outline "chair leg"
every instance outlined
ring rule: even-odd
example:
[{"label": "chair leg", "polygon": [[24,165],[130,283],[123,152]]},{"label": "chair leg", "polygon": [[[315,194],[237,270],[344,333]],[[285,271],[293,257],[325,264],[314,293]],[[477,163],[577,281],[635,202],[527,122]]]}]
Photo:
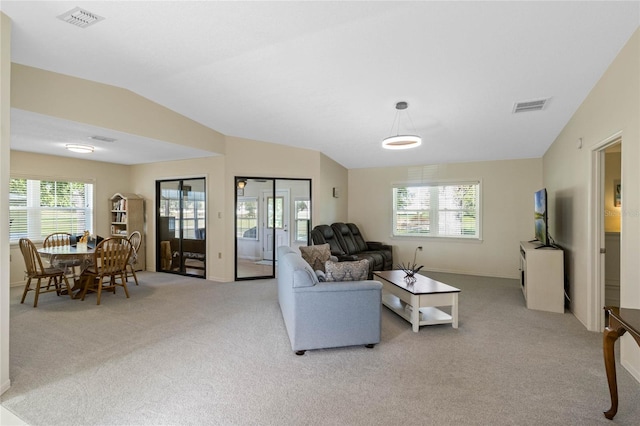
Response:
[{"label": "chair leg", "polygon": [[126,273],[121,273],[122,283],[123,283],[122,286],[123,287],[127,298],[131,297],[129,295],[128,289],[126,283]]},{"label": "chair leg", "polygon": [[[66,276],[64,275],[62,275],[62,279],[63,279],[66,286],[67,292],[71,299],[73,299],[73,294],[70,285]],[[60,285],[61,287],[61,284]]]},{"label": "chair leg", "polygon": [[41,278],[38,278],[36,285],[35,292],[34,304],[33,307],[36,308],[37,306],[39,295],[40,294]]},{"label": "chair leg", "polygon": [[62,286],[62,278],[61,280],[60,276],[54,276],[53,279],[53,283],[55,287],[57,296],[61,296],[62,294],[63,289]]},{"label": "chair leg", "polygon": [[100,305],[102,288],[103,282],[103,278],[104,277],[100,276],[98,281],[97,296],[97,305]]},{"label": "chair leg", "polygon": [[137,276],[134,267],[133,269],[133,265],[131,265],[131,272],[132,274],[136,285],[139,285],[138,282]]},{"label": "chair leg", "polygon": [[86,276],[83,278],[81,277],[80,287],[82,288],[81,293],[81,301],[84,301],[90,282],[92,278],[91,276]]},{"label": "chair leg", "polygon": [[30,286],[32,278],[30,277],[29,277],[25,286],[21,300],[21,302],[19,303],[23,304],[27,294],[30,289]]}]

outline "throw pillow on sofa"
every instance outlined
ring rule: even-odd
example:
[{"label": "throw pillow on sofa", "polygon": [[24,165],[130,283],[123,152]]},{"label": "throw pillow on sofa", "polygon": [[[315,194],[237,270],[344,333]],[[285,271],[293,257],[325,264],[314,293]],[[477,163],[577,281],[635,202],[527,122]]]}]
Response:
[{"label": "throw pillow on sofa", "polygon": [[311,266],[314,271],[319,270],[325,272],[325,262],[329,260],[331,255],[330,246],[327,242],[327,244],[308,246],[299,246],[302,258]]},{"label": "throw pillow on sofa", "polygon": [[325,274],[327,282],[342,281],[359,281],[366,280],[368,276],[369,262],[366,258],[358,261],[337,262],[329,261],[325,262]]}]

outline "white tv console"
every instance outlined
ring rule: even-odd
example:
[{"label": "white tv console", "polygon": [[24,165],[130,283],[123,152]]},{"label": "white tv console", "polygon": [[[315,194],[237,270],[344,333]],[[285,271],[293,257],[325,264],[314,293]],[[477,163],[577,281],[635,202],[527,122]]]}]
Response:
[{"label": "white tv console", "polygon": [[527,308],[537,310],[564,313],[564,261],[563,250],[553,247],[539,247],[541,243],[535,242],[520,241],[520,282]]}]

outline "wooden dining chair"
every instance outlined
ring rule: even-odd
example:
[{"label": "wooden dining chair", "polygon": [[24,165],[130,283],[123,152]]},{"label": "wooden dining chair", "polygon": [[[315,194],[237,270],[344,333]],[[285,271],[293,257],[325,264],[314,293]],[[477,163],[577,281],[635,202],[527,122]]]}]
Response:
[{"label": "wooden dining chair", "polygon": [[46,237],[43,243],[44,248],[64,246],[71,246],[71,240],[72,236],[70,233],[58,232],[50,234]]},{"label": "wooden dining chair", "polygon": [[[56,292],[60,296],[63,290],[62,281],[66,287],[67,294],[72,298],[72,293],[64,270],[56,267],[45,267],[35,245],[30,239],[22,238],[19,242],[20,249],[24,258],[25,268],[26,268],[27,280],[20,303],[24,303],[26,296],[29,291],[35,291],[34,304],[34,308],[37,306],[40,293]],[[31,284],[34,279],[37,280],[34,288],[31,288]],[[45,284],[42,279],[47,279]]]},{"label": "wooden dining chair", "polygon": [[81,300],[85,299],[87,291],[93,291],[97,293],[97,304],[99,305],[101,301],[101,295],[103,291],[111,291],[115,294],[116,286],[121,286],[124,290],[127,298],[130,298],[126,283],[126,269],[128,261],[133,249],[129,239],[122,237],[112,237],[103,240],[95,248],[93,264],[84,270],[80,277],[82,288]]},{"label": "wooden dining chair", "polygon": [[128,262],[127,263],[127,267],[126,278],[128,281],[129,275],[129,270],[133,277],[136,284],[138,286],[137,274],[136,276],[135,268],[137,264],[137,259],[138,253],[141,243],[141,233],[138,231],[133,231],[129,237],[129,240],[132,246],[133,250]]},{"label": "wooden dining chair", "polygon": [[[50,234],[46,237],[43,243],[43,248],[71,246],[72,235],[70,233],[58,232]],[[81,265],[81,259],[64,259],[66,260],[56,259],[55,256],[51,258],[51,266],[64,269],[66,274],[73,275],[74,279],[76,278],[76,267]]]}]

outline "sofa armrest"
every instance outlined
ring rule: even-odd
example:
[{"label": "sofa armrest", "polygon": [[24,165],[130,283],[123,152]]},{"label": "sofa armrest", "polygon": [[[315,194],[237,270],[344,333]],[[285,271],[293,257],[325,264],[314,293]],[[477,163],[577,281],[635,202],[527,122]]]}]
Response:
[{"label": "sofa armrest", "polygon": [[297,287],[293,289],[297,293],[316,292],[314,293],[327,292],[341,292],[364,291],[382,289],[382,285],[379,281],[371,280],[366,280],[362,281],[352,281],[330,282],[320,282],[313,286],[307,287]]},{"label": "sofa armrest", "polygon": [[380,342],[381,332],[381,315],[382,305],[381,301],[382,285],[379,281],[368,280],[366,281],[332,282],[318,283],[314,286],[293,288],[293,305],[291,326],[287,326],[293,351],[346,346],[375,344]]},{"label": "sofa armrest", "polygon": [[367,249],[370,250],[381,250],[383,249],[383,245],[382,242],[372,241],[368,241],[366,242],[367,246]]},{"label": "sofa armrest", "polygon": [[352,261],[356,261],[358,260],[358,256],[356,255],[348,255],[344,254],[342,255],[338,255],[336,256],[339,262]]},{"label": "sofa armrest", "polygon": [[381,242],[371,241],[367,241],[366,243],[369,251],[370,250],[381,251],[386,250],[391,251],[393,246],[385,244]]}]

